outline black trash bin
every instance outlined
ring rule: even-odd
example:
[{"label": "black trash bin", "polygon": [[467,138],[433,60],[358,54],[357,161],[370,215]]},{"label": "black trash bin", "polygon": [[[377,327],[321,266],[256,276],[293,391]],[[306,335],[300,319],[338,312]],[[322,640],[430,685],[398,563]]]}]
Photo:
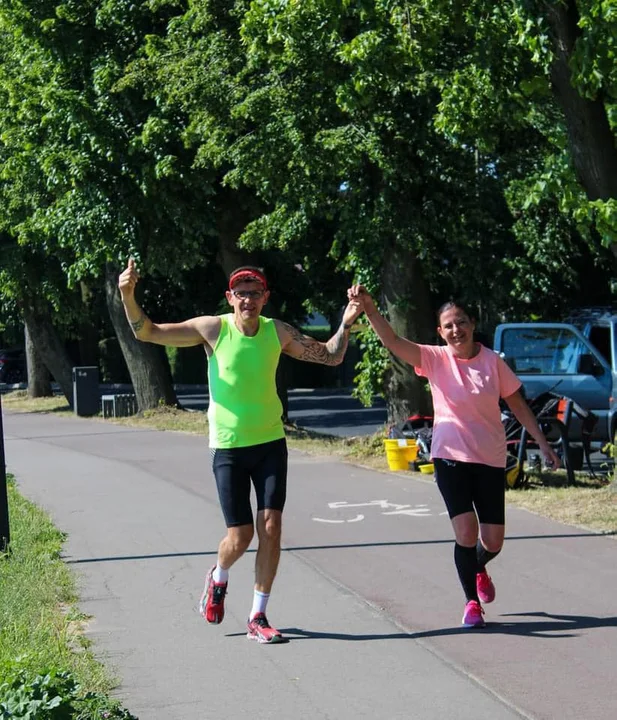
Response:
[{"label": "black trash bin", "polygon": [[73,367],[73,405],[75,413],[79,416],[92,416],[98,414],[100,409],[99,370],[96,366]]}]

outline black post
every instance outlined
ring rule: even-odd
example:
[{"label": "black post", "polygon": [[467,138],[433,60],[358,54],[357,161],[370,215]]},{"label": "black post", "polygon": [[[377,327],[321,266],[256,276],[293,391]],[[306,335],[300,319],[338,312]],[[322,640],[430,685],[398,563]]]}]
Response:
[{"label": "black post", "polygon": [[4,436],[3,432],[1,394],[0,395],[0,555],[9,553],[10,535],[8,501],[5,460],[4,445]]}]

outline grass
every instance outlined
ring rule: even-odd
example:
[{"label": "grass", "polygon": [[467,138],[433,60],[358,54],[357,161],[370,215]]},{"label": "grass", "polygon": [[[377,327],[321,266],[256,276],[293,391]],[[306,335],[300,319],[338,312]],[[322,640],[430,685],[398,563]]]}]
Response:
[{"label": "grass", "polygon": [[[535,477],[526,488],[507,491],[506,498],[508,504],[526,509],[557,521],[591,529],[597,532],[617,533],[617,492],[614,486],[607,486],[605,482],[596,481],[582,473],[578,473],[575,486],[567,487],[563,485],[563,473],[545,473],[541,480]],[[383,446],[383,434],[344,439],[322,435],[289,424],[286,428],[289,447],[315,455],[334,456],[344,461],[351,462],[382,471],[388,471]],[[189,412],[165,407],[131,417],[107,421],[132,426],[146,427],[161,430],[186,432],[203,435],[207,435],[207,421],[204,412]],[[22,390],[2,396],[4,408],[18,412],[45,412],[68,413],[70,409],[64,398],[59,397],[30,400]],[[425,480],[430,476],[413,474]]]},{"label": "grass", "polygon": [[597,532],[617,534],[617,487],[610,485],[602,478],[595,479],[584,473],[576,473],[576,483],[571,486],[566,486],[560,473],[543,473],[542,478],[532,478],[527,487],[507,491],[506,498],[508,503],[528,510],[560,522],[590,529]]},{"label": "grass", "polygon": [[2,406],[7,409],[16,412],[29,412],[42,413],[46,412],[69,413],[71,409],[63,396],[54,396],[32,399],[29,398],[26,390],[15,390],[2,395],[1,400]]},{"label": "grass", "polygon": [[77,600],[75,581],[67,565],[61,559],[60,554],[65,537],[54,526],[46,514],[19,494],[9,477],[8,490],[11,536],[11,554],[0,559],[0,668],[8,667],[18,659],[20,666],[36,674],[53,667],[71,671],[85,688],[97,692],[108,693],[113,686],[113,681],[89,650],[89,643],[83,635],[83,628],[89,619],[78,612],[75,604]]}]

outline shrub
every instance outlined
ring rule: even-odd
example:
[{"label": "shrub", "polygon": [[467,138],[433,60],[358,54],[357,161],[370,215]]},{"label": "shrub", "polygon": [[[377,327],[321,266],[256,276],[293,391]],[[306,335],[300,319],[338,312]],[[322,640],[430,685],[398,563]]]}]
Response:
[{"label": "shrub", "polygon": [[5,720],[138,720],[128,710],[124,709],[115,701],[100,693],[83,693],[77,681],[71,673],[57,668],[52,668],[36,674],[24,668],[18,663],[0,665],[0,719]]}]

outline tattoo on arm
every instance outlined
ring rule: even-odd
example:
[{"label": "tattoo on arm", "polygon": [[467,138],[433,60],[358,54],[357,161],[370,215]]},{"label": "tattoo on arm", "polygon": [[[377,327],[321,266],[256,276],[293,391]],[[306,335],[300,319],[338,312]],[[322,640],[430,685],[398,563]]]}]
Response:
[{"label": "tattoo on arm", "polygon": [[339,364],[342,360],[348,345],[349,335],[345,332],[345,328],[342,323],[335,334],[326,344],[329,353],[333,360],[333,364]]},{"label": "tattoo on arm", "polygon": [[345,332],[343,325],[341,325],[335,335],[325,343],[320,342],[303,334],[295,328],[285,323],[285,327],[294,341],[302,347],[300,354],[293,353],[293,357],[300,360],[328,365],[336,365],[340,363],[345,353],[348,343],[348,336]]},{"label": "tattoo on arm", "polygon": [[142,329],[145,323],[146,317],[142,311],[140,318],[136,321],[130,321],[131,327],[135,335]]}]

